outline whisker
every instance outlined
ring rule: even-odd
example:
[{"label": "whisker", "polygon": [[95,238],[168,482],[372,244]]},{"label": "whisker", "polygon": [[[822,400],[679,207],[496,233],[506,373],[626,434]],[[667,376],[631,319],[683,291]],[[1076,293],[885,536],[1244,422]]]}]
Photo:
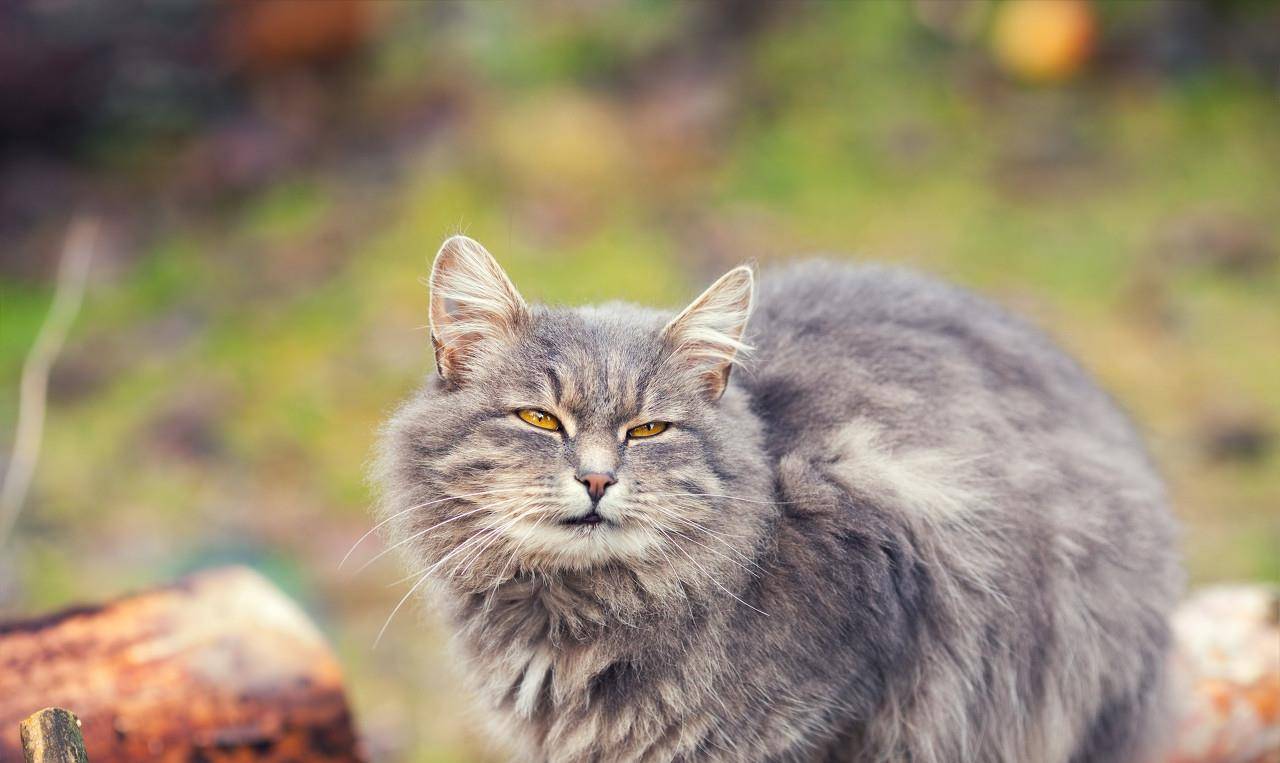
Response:
[{"label": "whisker", "polygon": [[670,520],[684,523],[700,530],[710,538],[724,546],[739,557],[743,561],[754,566],[762,572],[766,571],[756,561],[736,547],[723,539],[727,537],[741,539],[740,536],[718,533],[691,519],[683,516],[665,507],[650,504],[645,507],[656,511]]},{"label": "whisker", "polygon": [[[499,535],[509,529],[532,512],[525,510],[511,517],[505,518],[494,526],[485,525],[480,527],[457,546],[434,564],[427,572],[432,572],[445,561],[465,550],[469,552],[475,550],[482,540]],[[401,584],[416,577],[421,571],[411,573],[387,585],[391,587]],[[494,508],[490,506],[483,508]],[[543,510],[535,507],[539,511]]]},{"label": "whisker", "polygon": [[[479,529],[456,547],[437,560],[422,574],[431,575],[446,562],[461,552],[472,550],[480,543],[500,531],[493,528],[484,527]],[[399,581],[410,579],[415,575],[411,575]]]},{"label": "whisker", "polygon": [[734,545],[725,540],[726,537],[736,540],[744,540],[741,536],[718,533],[688,518],[672,513],[663,513],[659,510],[662,517],[670,521],[688,526],[722,545],[737,556],[744,562],[751,564],[755,563],[753,559]]},{"label": "whisker", "polygon": [[460,567],[462,567],[462,575],[465,576],[484,553],[489,548],[504,537],[504,532],[515,524],[513,523],[505,526],[500,530],[493,531],[490,538],[484,543],[479,545],[453,568],[448,575],[449,578],[454,578],[458,576]]},{"label": "whisker", "polygon": [[423,574],[411,588],[404,595],[393,609],[384,623],[374,641],[373,648],[376,649],[390,624],[395,616],[405,603],[421,585],[424,582],[428,579],[429,572]]},{"label": "whisker", "polygon": [[366,561],[351,574],[358,574],[396,548],[412,541],[442,526],[482,511],[493,508],[495,504],[488,504],[454,516],[425,529],[414,533],[387,547]]},{"label": "whisker", "polygon": [[749,573],[753,574],[757,571],[764,571],[759,565],[754,563],[750,567],[735,559],[711,547],[706,545],[691,537],[673,528],[667,528],[673,533],[732,563]]},{"label": "whisker", "polygon": [[768,505],[778,505],[796,503],[799,501],[779,501],[754,499],[746,498],[724,494],[706,493],[690,493],[645,493],[646,496],[663,497],[709,497],[733,500],[741,502]]},{"label": "whisker", "polygon": [[[431,565],[426,571],[428,573],[432,572],[442,563],[460,552],[474,548],[477,543],[501,530],[489,527],[480,527],[442,557]],[[420,569],[390,583],[387,587],[393,587],[413,579],[424,572]]]},{"label": "whisker", "polygon": [[[661,543],[655,546],[668,565],[674,566],[676,561],[663,547]],[[689,597],[686,589],[681,587],[690,620],[694,620],[693,604]],[[665,539],[670,543],[674,545],[675,541],[671,538],[663,528],[654,526],[654,529]]]},{"label": "whisker", "polygon": [[455,577],[458,573],[460,566],[465,563],[466,567],[463,571],[464,575],[486,550],[505,535],[505,533],[521,521],[531,515],[539,513],[544,514],[549,510],[545,507],[529,506],[507,518],[497,527],[489,527],[493,534],[490,540],[477,548],[465,558],[458,563],[447,577]]},{"label": "whisker", "polygon": [[397,518],[407,513],[450,500],[523,490],[523,488],[506,488],[452,496],[448,496],[412,506],[383,519],[376,524],[356,541],[344,556],[338,566],[341,570],[352,554],[360,545],[380,528]]},{"label": "whisker", "polygon": [[[488,537],[489,532],[486,528],[467,538],[442,559],[447,558],[453,553],[459,551],[484,537]],[[392,588],[414,579],[423,574],[431,571],[431,568],[420,568],[400,578],[387,584],[386,587]]]},{"label": "whisker", "polygon": [[537,519],[531,527],[527,528],[524,534],[513,549],[506,563],[496,578],[493,590],[490,596],[486,601],[485,609],[488,609],[492,601],[492,596],[496,594],[498,586],[500,586],[506,574],[507,570],[515,559],[525,543],[531,538],[533,533],[545,518],[551,514],[547,513]]},{"label": "whisker", "polygon": [[674,548],[679,551],[696,567],[703,572],[707,579],[731,597],[746,607],[765,616],[769,616],[767,612],[759,609],[746,602],[724,586],[678,544],[673,544]]}]

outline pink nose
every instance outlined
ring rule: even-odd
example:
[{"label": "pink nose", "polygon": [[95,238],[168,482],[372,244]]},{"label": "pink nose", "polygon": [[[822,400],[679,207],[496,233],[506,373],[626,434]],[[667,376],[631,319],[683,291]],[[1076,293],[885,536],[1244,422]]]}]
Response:
[{"label": "pink nose", "polygon": [[577,480],[585,486],[593,502],[598,502],[603,496],[609,486],[616,483],[614,475],[606,473],[591,473],[577,476]]}]

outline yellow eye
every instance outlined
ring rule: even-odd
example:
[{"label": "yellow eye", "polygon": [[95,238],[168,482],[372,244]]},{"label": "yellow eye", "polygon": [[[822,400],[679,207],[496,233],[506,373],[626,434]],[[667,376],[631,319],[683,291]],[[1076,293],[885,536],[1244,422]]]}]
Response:
[{"label": "yellow eye", "polygon": [[527,423],[539,428],[551,431],[559,431],[561,427],[559,420],[555,417],[543,411],[536,409],[528,408],[516,411],[517,416]]},{"label": "yellow eye", "polygon": [[669,423],[658,421],[642,424],[627,431],[628,436],[634,438],[645,438],[654,436],[662,432],[667,429]]}]

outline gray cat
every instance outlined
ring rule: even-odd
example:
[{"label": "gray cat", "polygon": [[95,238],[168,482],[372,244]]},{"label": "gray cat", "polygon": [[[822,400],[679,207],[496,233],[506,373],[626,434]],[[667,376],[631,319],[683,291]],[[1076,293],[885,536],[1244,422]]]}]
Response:
[{"label": "gray cat", "polygon": [[1162,737],[1168,616],[1182,579],[1164,490],[1129,422],[1076,364],[1039,333],[969,293],[906,272],[814,262],[769,273],[757,297],[750,268],[731,270],[677,316],[624,304],[568,309],[526,304],[492,257],[476,241],[457,236],[444,242],[430,276],[431,335],[438,372],[396,413],[384,430],[376,472],[383,518],[429,600],[451,626],[458,655],[493,735],[510,755],[532,761],[845,761],[1093,763],[1146,760]]}]

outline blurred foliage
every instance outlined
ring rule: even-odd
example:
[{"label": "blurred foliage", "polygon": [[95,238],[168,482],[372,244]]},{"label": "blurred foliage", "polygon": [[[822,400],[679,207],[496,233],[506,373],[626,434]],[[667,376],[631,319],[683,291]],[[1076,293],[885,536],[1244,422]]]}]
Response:
[{"label": "blurred foliage", "polygon": [[[171,2],[161,16],[99,9],[72,25],[82,0],[0,11],[28,35],[20,53],[33,82],[0,81],[6,114],[52,70],[74,85],[75,103],[41,100],[41,118],[3,122],[0,227],[10,242],[0,259],[0,431],[11,432],[20,364],[48,304],[58,239],[72,208],[102,209],[114,235],[97,260],[91,295],[52,381],[47,433],[34,491],[13,541],[0,554],[0,612],[24,612],[113,595],[211,562],[243,560],[262,568],[309,606],[339,647],[371,745],[384,760],[476,760],[480,746],[467,732],[438,633],[404,613],[376,652],[369,645],[403,588],[391,563],[353,577],[335,565],[368,525],[364,467],[378,422],[429,368],[424,289],[419,282],[440,239],[461,229],[487,243],[528,297],[569,303],[622,299],[676,307],[725,267],[751,259],[767,267],[807,253],[908,264],[979,289],[1047,327],[1101,377],[1147,431],[1185,522],[1188,560],[1194,579],[1280,578],[1280,339],[1280,55],[1280,17],[1273,3],[1079,2],[1093,35],[1046,77],[1024,70],[997,35],[1031,34],[997,18],[1024,2],[703,3],[371,4],[336,20],[328,3]],[[183,35],[166,36],[181,15]]]}]

